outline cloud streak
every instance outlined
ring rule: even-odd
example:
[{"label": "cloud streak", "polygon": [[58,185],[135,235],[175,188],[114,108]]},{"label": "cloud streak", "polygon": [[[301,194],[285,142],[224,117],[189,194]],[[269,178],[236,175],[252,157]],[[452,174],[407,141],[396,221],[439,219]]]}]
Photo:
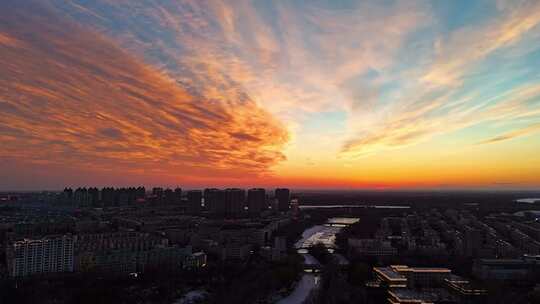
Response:
[{"label": "cloud streak", "polygon": [[486,144],[497,143],[503,141],[510,140],[519,137],[524,136],[538,132],[540,132],[540,124],[534,124],[528,126],[524,128],[519,129],[506,133],[502,134],[481,142],[478,144]]},{"label": "cloud streak", "polygon": [[[123,3],[116,1],[99,0],[91,3],[80,1],[63,2],[52,1],[58,9],[89,26],[115,37],[127,48],[143,56],[186,86],[215,88],[225,86],[233,92],[234,87],[238,86],[258,103],[281,118],[290,118],[302,113],[308,114],[323,110],[345,109],[352,106],[347,92],[343,92],[347,81],[372,69],[378,70],[389,66],[394,60],[401,45],[409,34],[429,24],[431,18],[426,7],[416,3],[399,1],[389,6],[376,3],[354,4],[346,10],[337,11],[315,5],[304,7],[284,2],[259,4],[248,1],[161,1],[148,3],[143,7],[133,3]],[[209,98],[221,98],[221,93],[206,89]],[[136,11],[137,14],[127,15],[124,11]]]},{"label": "cloud streak", "polygon": [[485,57],[498,50],[518,42],[522,38],[524,34],[536,27],[540,21],[540,4],[536,1],[522,1],[510,6],[499,6],[501,15],[481,26],[466,26],[455,31],[445,40],[437,40],[436,55],[435,61],[433,65],[422,77],[422,81],[436,85],[446,85],[455,86],[461,84],[463,80],[463,76],[468,72],[471,65],[473,66]]},{"label": "cloud streak", "polygon": [[186,91],[167,75],[144,63],[103,36],[62,18],[46,7],[36,4],[31,9],[15,1],[6,1],[1,4],[0,43],[0,138],[2,145],[0,156],[3,160],[14,159],[30,167],[37,164],[57,165],[92,170],[115,171],[117,175],[147,172],[161,172],[165,174],[196,178],[224,175],[235,178],[264,174],[271,166],[284,159],[280,149],[288,137],[286,130],[267,112],[259,107],[246,94],[241,99],[224,95],[225,101],[207,98],[204,90],[198,93]]},{"label": "cloud streak", "polygon": [[382,119],[367,125],[363,124],[356,128],[358,134],[353,136],[344,145],[342,151],[343,155],[362,156],[378,151],[416,144],[437,135],[451,132],[485,122],[511,123],[520,118],[539,119],[540,104],[530,102],[539,98],[538,83],[533,76],[532,83],[510,87],[504,91],[486,96],[486,91],[490,90],[497,91],[506,81],[510,83],[517,73],[510,70],[496,81],[483,81],[482,87],[468,87],[468,82],[472,82],[477,77],[486,77],[478,72],[484,64],[497,64],[485,61],[494,53],[503,53],[511,47],[522,42],[522,38],[533,30],[537,30],[540,22],[540,7],[538,1],[523,1],[518,5],[503,8],[499,15],[479,26],[464,26],[450,33],[446,39],[438,38],[434,44],[434,61],[416,69],[409,69],[405,74],[413,79],[412,85],[403,88],[404,93],[397,97],[390,106],[380,109]]}]

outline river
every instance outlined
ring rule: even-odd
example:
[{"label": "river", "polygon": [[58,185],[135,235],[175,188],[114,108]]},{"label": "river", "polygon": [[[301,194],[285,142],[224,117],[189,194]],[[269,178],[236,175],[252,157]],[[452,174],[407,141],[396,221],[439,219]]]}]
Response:
[{"label": "river", "polygon": [[[312,266],[319,265],[319,262],[311,255],[305,249],[316,243],[322,243],[331,250],[336,248],[335,239],[336,234],[347,225],[353,224],[359,220],[358,218],[330,218],[325,225],[316,225],[309,228],[304,231],[300,240],[294,246],[303,257],[305,266]],[[314,289],[318,288],[320,279],[318,273],[310,272],[305,272],[292,293],[286,297],[277,302],[277,304],[299,304],[303,303]],[[337,259],[342,261],[345,259],[343,256],[339,255]]]},{"label": "river", "polygon": [[353,208],[368,209],[410,209],[411,207],[407,205],[373,205],[351,204],[337,204],[333,205],[329,204],[331,205],[301,205],[298,207],[302,210],[303,209],[327,209],[346,208],[355,209]]}]

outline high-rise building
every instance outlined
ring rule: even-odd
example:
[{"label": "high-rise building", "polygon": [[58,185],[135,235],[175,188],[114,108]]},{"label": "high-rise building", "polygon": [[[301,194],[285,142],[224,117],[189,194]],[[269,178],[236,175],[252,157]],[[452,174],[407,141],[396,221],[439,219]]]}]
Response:
[{"label": "high-rise building", "polygon": [[212,193],[214,191],[219,189],[211,188],[205,188],[203,192],[203,196],[204,204],[206,210],[212,212],[214,212],[213,208]]},{"label": "high-rise building", "polygon": [[136,190],[136,196],[137,200],[144,200],[146,197],[146,191],[145,187],[138,187]]},{"label": "high-rise building", "polygon": [[187,192],[187,213],[192,214],[199,214],[201,211],[202,195],[202,191],[200,190],[191,190]]},{"label": "high-rise building", "polygon": [[296,218],[298,217],[300,209],[299,199],[297,198],[291,198],[290,205],[293,216]]},{"label": "high-rise building", "polygon": [[226,214],[233,216],[239,216],[243,214],[245,210],[244,211],[245,203],[245,190],[236,188],[229,188],[225,190],[225,196]]},{"label": "high-rise building", "polygon": [[71,205],[73,200],[73,190],[70,188],[65,188],[62,195],[62,200],[64,204]]},{"label": "high-rise building", "polygon": [[266,196],[265,189],[259,188],[248,189],[248,210],[250,214],[254,215],[258,214],[266,209]]},{"label": "high-rise building", "polygon": [[127,195],[127,201],[128,205],[132,205],[137,201],[138,197],[138,192],[137,188],[133,187],[130,187],[126,189]]},{"label": "high-rise building", "polygon": [[101,190],[101,197],[102,205],[106,207],[110,206],[114,206],[116,203],[116,192],[114,188],[110,187],[106,187]]},{"label": "high-rise building", "polygon": [[290,190],[285,188],[279,188],[275,190],[275,196],[278,201],[278,207],[279,211],[286,211],[289,209],[290,195]]},{"label": "high-rise building", "polygon": [[88,194],[90,202],[90,205],[94,207],[98,207],[99,206],[100,194],[99,189],[94,187],[90,187],[92,188],[88,188]]},{"label": "high-rise building", "polygon": [[7,250],[7,260],[9,275],[13,277],[23,277],[35,274],[57,273],[64,272],[73,272],[74,246],[74,237],[70,235],[57,235],[45,237],[41,239],[27,239],[16,241],[8,245]]},{"label": "high-rise building", "polygon": [[208,188],[204,190],[205,208],[210,212],[214,214],[225,214],[226,212],[225,195],[225,191],[218,189],[212,188]]},{"label": "high-rise building", "polygon": [[182,195],[182,189],[178,187],[174,190],[174,203],[179,205],[180,203],[181,205]]},{"label": "high-rise building", "polygon": [[173,204],[175,201],[175,194],[173,190],[169,188],[168,188],[164,190],[164,202],[167,204]]},{"label": "high-rise building", "polygon": [[157,203],[162,203],[163,199],[163,188],[159,187],[154,187],[152,190],[152,199]]},{"label": "high-rise building", "polygon": [[121,206],[125,206],[129,204],[130,198],[129,190],[126,188],[117,188],[115,192],[116,201],[116,205]]},{"label": "high-rise building", "polygon": [[90,197],[89,197],[87,189],[85,187],[83,188],[77,188],[74,193],[73,198],[74,202],[76,206],[85,207],[90,205]]}]

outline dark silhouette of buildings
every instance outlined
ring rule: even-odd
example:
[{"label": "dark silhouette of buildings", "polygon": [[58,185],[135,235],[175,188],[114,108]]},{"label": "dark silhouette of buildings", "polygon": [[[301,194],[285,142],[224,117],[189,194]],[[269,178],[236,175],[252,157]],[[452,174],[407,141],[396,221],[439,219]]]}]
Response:
[{"label": "dark silhouette of buildings", "polygon": [[182,189],[178,187],[174,190],[174,203],[179,205],[180,203],[181,205],[182,197]]},{"label": "dark silhouette of buildings", "polygon": [[286,188],[277,188],[275,191],[275,196],[278,201],[278,210],[281,211],[286,211],[289,209],[290,195],[290,190]]},{"label": "dark silhouette of buildings", "polygon": [[187,192],[187,213],[192,214],[199,214],[201,213],[202,205],[201,207],[202,201],[202,191],[200,190],[191,190]]},{"label": "dark silhouette of buildings", "polygon": [[251,215],[257,215],[261,213],[262,211],[266,210],[266,194],[265,189],[259,188],[248,189],[248,210]]},{"label": "dark silhouette of buildings", "polygon": [[89,206],[89,198],[87,189],[85,187],[83,188],[78,188],[74,191],[73,196],[74,203],[78,206],[82,206],[84,207]]},{"label": "dark silhouette of buildings", "polygon": [[163,198],[163,202],[166,204],[173,204],[175,200],[175,194],[173,190],[169,188],[168,188],[164,190]]},{"label": "dark silhouette of buildings", "polygon": [[65,202],[71,202],[73,198],[73,190],[70,188],[65,188],[63,192],[62,198],[64,201]]},{"label": "dark silhouette of buildings", "polygon": [[225,191],[219,189],[213,188],[208,188],[204,190],[205,207],[211,214],[226,214],[225,195]]},{"label": "dark silhouette of buildings", "polygon": [[125,206],[134,204],[138,201],[144,201],[146,197],[146,191],[144,187],[115,188],[111,187],[105,187],[100,190],[95,187],[86,188],[86,187],[78,188],[74,191],[70,188],[65,188],[60,197],[60,202],[65,205],[80,207],[104,207]]},{"label": "dark silhouette of buildings", "polygon": [[[60,197],[61,204],[80,207],[115,207],[128,206],[145,202],[161,205],[182,205],[188,214],[199,214],[206,210],[209,214],[227,216],[236,218],[246,216],[256,216],[269,209],[269,198],[264,188],[253,188],[248,190],[246,196],[246,190],[237,188],[218,189],[214,188],[209,188],[202,190],[192,190],[187,192],[185,197],[182,197],[182,189],[178,187],[174,189],[170,188],[154,187],[148,196],[144,187],[135,187],[121,188],[105,187],[100,190],[94,187],[88,188],[84,187],[75,189],[65,188]],[[273,200],[276,204],[271,207],[275,211],[288,211],[290,207],[290,190],[285,188],[277,188]]]},{"label": "dark silhouette of buildings", "polygon": [[116,193],[115,189],[111,187],[106,187],[101,190],[101,197],[102,205],[105,206],[111,206],[115,205],[115,201]]},{"label": "dark silhouette of buildings", "polygon": [[100,199],[100,193],[99,189],[95,187],[92,187],[88,189],[88,193],[91,206],[96,207],[100,206],[99,205]]},{"label": "dark silhouette of buildings", "polygon": [[241,216],[245,212],[244,208],[245,204],[245,190],[236,188],[229,188],[225,190],[225,195],[226,213],[230,216],[236,217]]},{"label": "dark silhouette of buildings", "polygon": [[155,203],[160,204],[163,202],[163,188],[159,187],[154,187],[152,190],[152,199]]}]

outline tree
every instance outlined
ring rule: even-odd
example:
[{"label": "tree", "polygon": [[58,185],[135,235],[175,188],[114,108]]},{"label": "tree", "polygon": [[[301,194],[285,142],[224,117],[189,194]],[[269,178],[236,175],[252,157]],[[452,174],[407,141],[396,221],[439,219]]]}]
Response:
[{"label": "tree", "polygon": [[310,254],[314,257],[321,263],[325,264],[328,262],[329,258],[329,254],[327,249],[324,244],[320,243],[315,243],[317,244],[312,245],[309,249]]},{"label": "tree", "polygon": [[354,262],[351,266],[349,272],[349,281],[351,284],[358,285],[364,285],[365,282],[371,278],[371,268],[368,264],[361,262]]},{"label": "tree", "polygon": [[532,303],[540,303],[540,287],[536,287],[534,290],[529,293],[529,302]]}]

